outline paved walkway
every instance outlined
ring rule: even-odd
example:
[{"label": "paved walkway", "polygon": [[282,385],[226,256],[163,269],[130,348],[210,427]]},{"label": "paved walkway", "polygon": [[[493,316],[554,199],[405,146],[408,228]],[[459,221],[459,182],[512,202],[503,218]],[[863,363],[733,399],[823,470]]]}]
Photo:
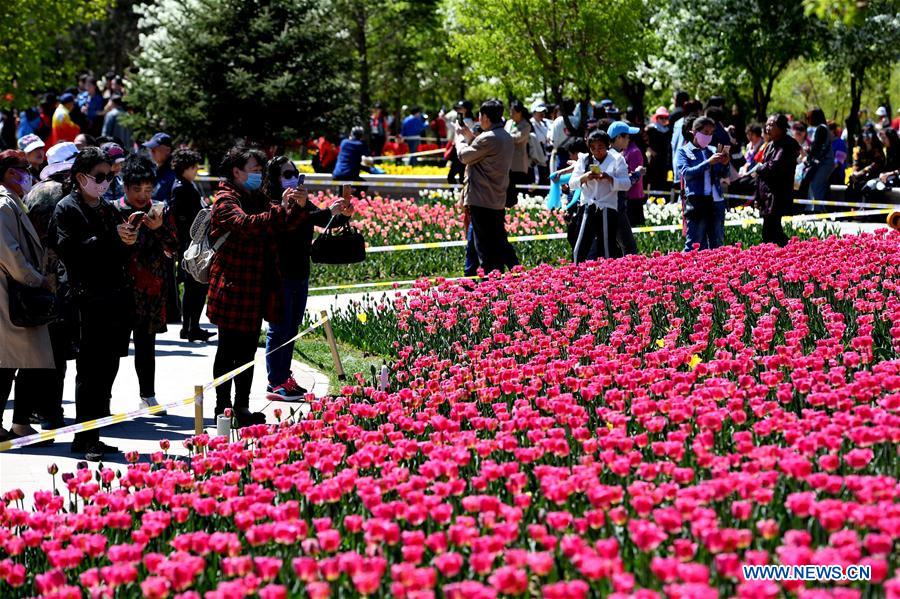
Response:
[{"label": "paved walkway", "polygon": [[[157,397],[161,404],[192,396],[194,385],[202,385],[212,379],[212,368],[216,347],[214,337],[209,345],[179,340],[180,325],[171,325],[168,332],[157,338],[156,383]],[[70,453],[71,434],[61,436],[51,447],[27,447],[0,453],[0,493],[17,488],[23,489],[29,501],[35,490],[49,489],[52,483],[46,467],[55,463],[61,472],[74,471],[81,456]],[[194,434],[194,408],[192,404],[169,410],[168,416],[150,416],[100,429],[104,441],[124,451],[135,450],[147,455],[159,449],[159,440],[170,440],[172,454],[188,455],[181,442]],[[139,393],[132,354],[122,360],[114,388],[111,409],[114,414],[138,409]],[[274,410],[280,406],[285,416],[293,405],[308,408],[305,404],[271,403],[265,399],[266,373],[262,347],[257,354],[250,405],[251,410],[266,412],[270,422],[275,422]],[[295,360],[293,367],[294,376],[300,384],[320,396],[327,393],[329,382],[326,376]],[[69,362],[64,397],[64,413],[69,422],[74,422],[75,413],[74,398],[75,373],[74,362]],[[215,428],[213,413],[215,403],[214,392],[206,396],[204,414],[207,431],[214,434]],[[124,470],[124,453],[107,456],[103,464]],[[13,400],[11,399],[2,420],[8,428],[11,420]]]}]

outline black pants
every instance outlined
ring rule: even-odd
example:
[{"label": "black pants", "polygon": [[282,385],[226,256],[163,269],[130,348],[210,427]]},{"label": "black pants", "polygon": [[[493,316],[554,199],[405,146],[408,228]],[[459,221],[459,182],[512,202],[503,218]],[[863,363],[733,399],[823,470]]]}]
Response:
[{"label": "black pants", "polygon": [[[249,333],[220,328],[218,332],[218,343],[213,372],[214,377],[219,377],[253,360],[258,346],[259,332]],[[235,389],[234,408],[248,408],[251,387],[253,376],[253,366],[233,379]],[[217,408],[222,409],[232,406],[231,397],[232,382],[230,381],[216,387]]]},{"label": "black pants", "polygon": [[139,392],[141,398],[155,397],[155,344],[156,334],[135,330],[133,334],[134,356],[134,364],[139,383]]},{"label": "black pants", "polygon": [[644,213],[644,207],[646,203],[646,199],[637,200],[633,199],[627,199],[627,210],[629,222],[632,227],[644,225],[646,221]]},{"label": "black pants", "polygon": [[167,323],[177,323],[181,322],[181,309],[180,300],[177,283],[175,262],[174,258],[164,258],[166,266],[166,317]]},{"label": "black pants", "polygon": [[609,258],[622,256],[617,239],[617,233],[619,216],[616,210],[609,208],[599,208],[593,204],[581,209],[581,222],[578,236],[574,250],[574,261],[578,263],[590,259],[601,257]]},{"label": "black pants", "polygon": [[510,171],[509,176],[509,183],[507,189],[507,194],[506,207],[508,208],[517,205],[518,201],[518,195],[522,190],[519,189],[520,186],[524,186],[532,183],[530,176],[528,172],[518,172]]},{"label": "black pants", "polygon": [[631,227],[629,206],[632,202],[626,198],[625,192],[619,192],[618,199],[618,204],[617,241],[621,250],[623,255],[633,255],[638,253],[636,242]]},{"label": "black pants", "polygon": [[770,215],[762,217],[762,243],[774,243],[782,247],[786,246],[789,240],[783,228],[781,215]]},{"label": "black pants", "polygon": [[200,320],[207,297],[208,291],[208,285],[199,283],[188,274],[184,273],[182,277],[184,288],[182,302],[182,330],[187,331],[195,331],[200,328]]},{"label": "black pants", "polygon": [[[16,394],[13,412],[12,424],[30,426],[30,414],[32,410],[29,401],[38,398],[42,392],[40,386],[30,386],[34,381],[34,377],[23,377],[23,373],[29,372],[25,369],[3,368],[0,372],[0,426],[2,426],[2,414],[5,409],[15,380]],[[44,369],[36,372],[46,372]]]},{"label": "black pants", "polygon": [[[82,307],[79,311],[80,324],[79,351],[76,361],[76,384],[75,388],[76,422],[84,422],[109,415],[112,388],[119,369],[120,358],[127,353],[132,315],[130,308],[123,305],[115,309],[119,312],[110,312],[113,308],[105,302],[96,302],[92,305]],[[89,443],[99,440],[99,429],[75,433],[75,443]]]},{"label": "black pants", "polygon": [[382,155],[383,150],[386,140],[385,136],[377,134],[372,134],[369,146],[370,146],[370,155],[374,156],[378,156]]},{"label": "black pants", "polygon": [[474,239],[475,249],[481,266],[486,274],[494,270],[501,270],[505,267],[511,268],[519,263],[514,249],[508,240],[505,225],[505,210],[497,210],[476,206],[469,207]]},{"label": "black pants", "polygon": [[455,150],[454,149],[451,153],[448,161],[449,163],[448,183],[452,184],[465,182],[464,175],[465,177],[465,166],[459,159]]},{"label": "black pants", "polygon": [[549,179],[550,171],[549,165],[535,165],[534,168],[536,175],[536,181],[538,185],[549,185],[550,181]]}]

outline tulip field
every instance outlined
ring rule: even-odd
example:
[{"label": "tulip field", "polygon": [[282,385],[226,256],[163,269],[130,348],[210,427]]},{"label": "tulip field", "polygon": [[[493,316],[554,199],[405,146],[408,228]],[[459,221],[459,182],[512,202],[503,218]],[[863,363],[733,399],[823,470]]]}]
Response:
[{"label": "tulip field", "polygon": [[[900,528],[898,441],[900,437],[900,232],[794,242],[785,248],[763,245],[538,267],[476,281],[421,281],[407,294],[353,306],[334,316],[335,333],[352,344],[393,358],[388,388],[381,388],[361,374],[337,396],[311,399],[311,413],[247,428],[230,438],[199,435],[186,442],[190,456],[175,456],[166,440],[152,456],[129,455],[129,467],[48,474],[48,489],[27,502],[13,490],[0,501],[0,596],[197,598],[373,597],[477,599],[518,597],[643,599],[900,597],[897,544]],[[870,565],[872,582],[745,581],[740,566],[754,564]]]},{"label": "tulip field", "polygon": [[[362,195],[353,200],[357,212],[352,224],[364,235],[369,246],[399,245],[426,242],[456,241],[465,240],[463,211],[457,200],[457,192],[448,190],[427,190],[418,197],[393,198],[383,195]],[[313,287],[380,281],[408,280],[423,276],[462,276],[465,259],[465,247],[450,247],[439,249],[379,253],[370,254],[361,264],[332,266],[318,265],[313,269],[311,283]],[[563,210],[546,210],[543,197],[520,194],[520,204],[507,212],[507,231],[510,236],[563,233],[566,229]],[[518,242],[515,247],[522,264],[529,267],[571,259],[571,248],[565,239]],[[662,231],[636,235],[639,251],[644,254],[677,251],[683,248],[684,240],[680,231]],[[671,225],[681,222],[680,206],[651,201],[645,209],[648,225]],[[761,243],[761,229],[759,225],[730,227],[726,228],[726,243],[748,246]],[[796,227],[786,222],[786,233],[803,238],[837,232],[833,226],[819,224]],[[727,213],[728,220],[739,220],[757,217],[755,208],[738,208]],[[331,203],[333,196],[323,191],[312,199],[316,204],[324,206]]]}]

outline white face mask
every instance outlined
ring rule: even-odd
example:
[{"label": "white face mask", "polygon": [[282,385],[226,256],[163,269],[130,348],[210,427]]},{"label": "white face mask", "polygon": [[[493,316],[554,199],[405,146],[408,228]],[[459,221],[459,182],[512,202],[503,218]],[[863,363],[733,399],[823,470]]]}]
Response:
[{"label": "white face mask", "polygon": [[82,191],[89,196],[95,198],[100,198],[105,194],[109,187],[109,180],[99,184],[91,177],[86,175],[87,183],[82,187]]},{"label": "white face mask", "polygon": [[25,174],[18,182],[18,183],[22,190],[22,198],[24,198],[31,190],[33,186],[33,180],[30,174]]}]

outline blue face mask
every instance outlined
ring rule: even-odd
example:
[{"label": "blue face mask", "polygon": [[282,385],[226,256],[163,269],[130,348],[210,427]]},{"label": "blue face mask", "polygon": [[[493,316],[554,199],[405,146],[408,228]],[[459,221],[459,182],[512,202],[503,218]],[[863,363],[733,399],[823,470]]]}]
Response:
[{"label": "blue face mask", "polygon": [[262,181],[262,173],[248,173],[248,178],[243,184],[245,188],[252,191],[257,190],[261,187]]}]

